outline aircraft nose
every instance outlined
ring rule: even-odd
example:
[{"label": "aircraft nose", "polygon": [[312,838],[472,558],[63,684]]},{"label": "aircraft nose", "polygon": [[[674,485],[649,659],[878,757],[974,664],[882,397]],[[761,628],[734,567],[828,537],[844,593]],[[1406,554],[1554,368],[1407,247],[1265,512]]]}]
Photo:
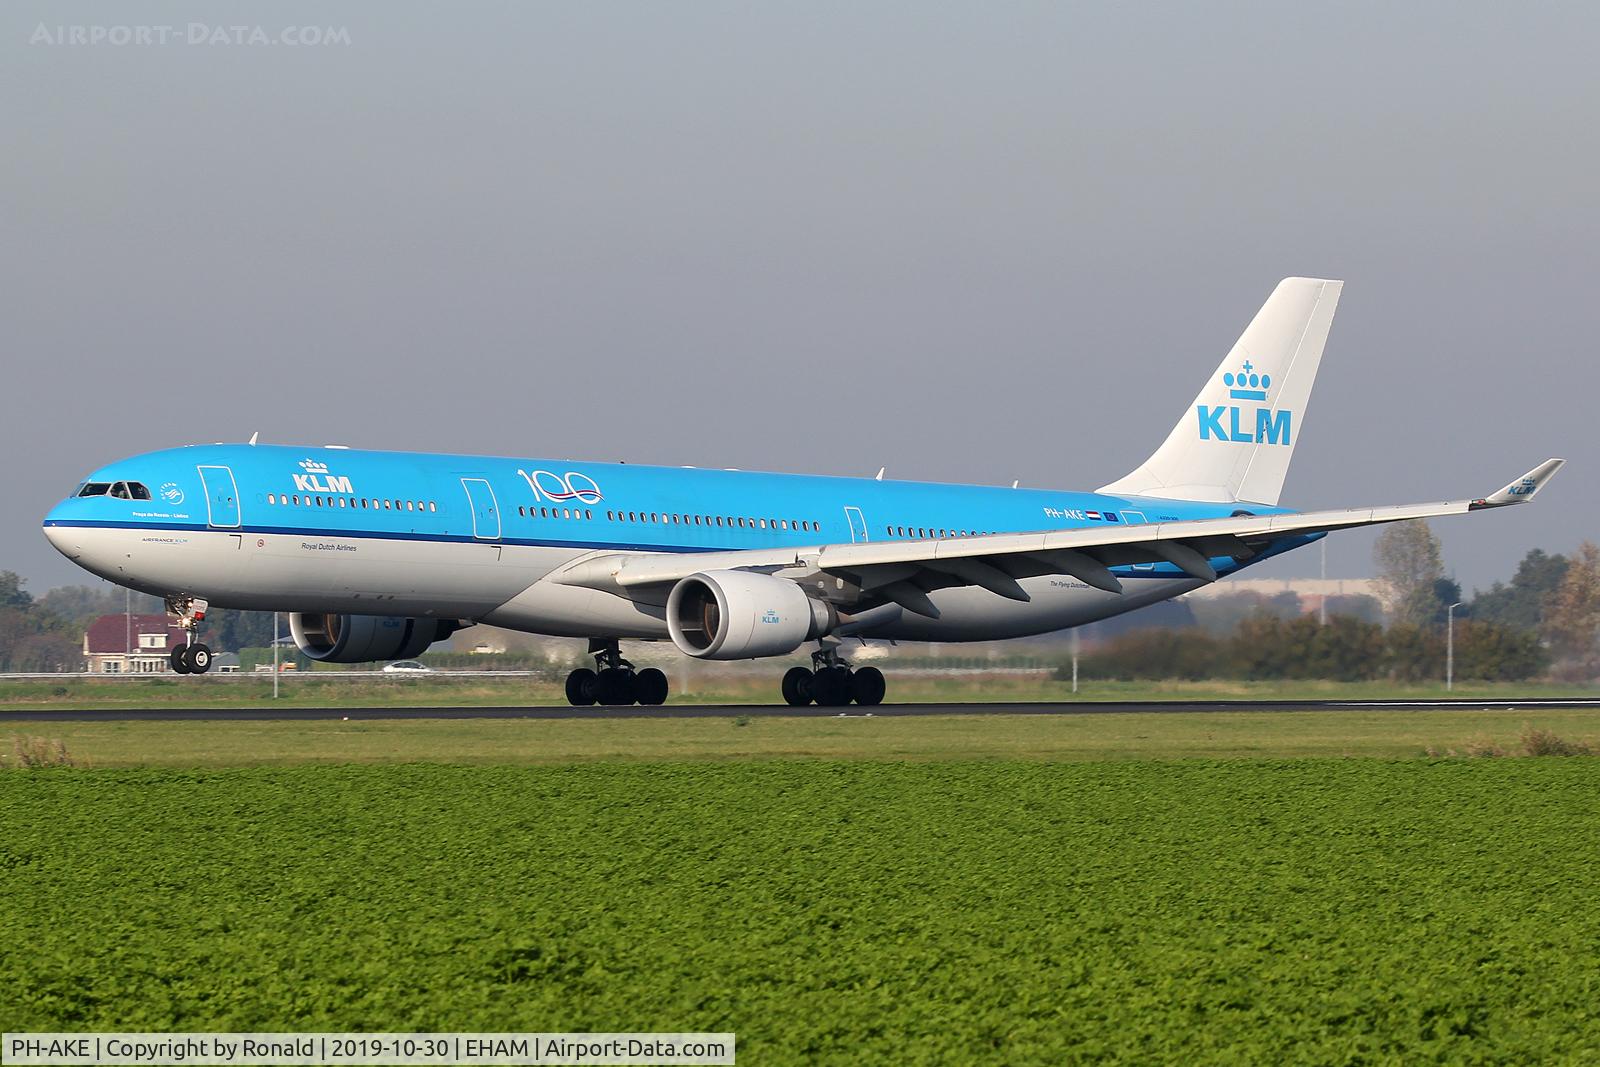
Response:
[{"label": "aircraft nose", "polygon": [[78,532],[75,528],[58,525],[54,522],[53,515],[46,517],[43,527],[43,534],[57,550],[70,559],[77,560],[82,556],[83,552]]}]

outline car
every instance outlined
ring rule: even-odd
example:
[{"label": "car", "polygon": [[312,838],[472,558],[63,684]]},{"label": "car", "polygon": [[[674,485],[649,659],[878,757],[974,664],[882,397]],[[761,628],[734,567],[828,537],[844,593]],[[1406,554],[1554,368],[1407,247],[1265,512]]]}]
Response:
[{"label": "car", "polygon": [[433,673],[432,668],[414,660],[403,660],[387,664],[381,669],[385,673]]}]

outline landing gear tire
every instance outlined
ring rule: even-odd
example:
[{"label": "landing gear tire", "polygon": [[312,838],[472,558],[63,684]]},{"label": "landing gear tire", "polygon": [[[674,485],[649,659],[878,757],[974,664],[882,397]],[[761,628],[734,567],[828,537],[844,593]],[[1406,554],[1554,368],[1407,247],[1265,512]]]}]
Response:
[{"label": "landing gear tire", "polygon": [[881,671],[873,667],[864,667],[853,672],[850,677],[851,694],[855,703],[861,706],[875,706],[881,703],[886,692],[886,681]]},{"label": "landing gear tire", "polygon": [[571,706],[589,706],[595,703],[595,688],[597,679],[594,671],[587,668],[578,668],[569,673],[565,685],[565,694]]},{"label": "landing gear tire", "polygon": [[852,696],[851,677],[849,669],[845,667],[829,667],[815,673],[811,685],[813,697],[819,706],[832,707],[843,707],[850,703]]},{"label": "landing gear tire", "polygon": [[797,707],[810,705],[813,699],[812,690],[813,672],[807,668],[798,666],[790,669],[784,676],[781,687],[783,698],[788,705]]},{"label": "landing gear tire", "polygon": [[668,680],[664,672],[656,668],[645,668],[634,675],[633,682],[634,694],[639,704],[646,706],[658,706],[665,703],[669,690]]},{"label": "landing gear tire", "polygon": [[622,668],[607,668],[599,671],[594,687],[595,703],[607,706],[628,706],[635,703],[636,696],[633,671]]},{"label": "landing gear tire", "polygon": [[173,648],[169,655],[169,664],[173,672],[179,674],[188,674],[192,672],[187,659],[187,645],[178,645]]},{"label": "landing gear tire", "polygon": [[184,657],[190,673],[203,674],[210,670],[212,662],[212,653],[207,645],[196,643],[187,647]]}]

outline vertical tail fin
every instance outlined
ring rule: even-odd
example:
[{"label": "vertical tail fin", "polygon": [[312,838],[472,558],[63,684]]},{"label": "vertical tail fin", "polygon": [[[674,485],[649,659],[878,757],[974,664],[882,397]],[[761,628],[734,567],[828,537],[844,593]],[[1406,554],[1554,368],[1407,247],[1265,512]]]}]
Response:
[{"label": "vertical tail fin", "polygon": [[1099,489],[1103,493],[1226,502],[1243,501],[1274,505],[1278,502],[1295,444],[1303,430],[1306,409],[1343,282],[1290,277],[1280,282],[1161,447],[1134,472]]}]

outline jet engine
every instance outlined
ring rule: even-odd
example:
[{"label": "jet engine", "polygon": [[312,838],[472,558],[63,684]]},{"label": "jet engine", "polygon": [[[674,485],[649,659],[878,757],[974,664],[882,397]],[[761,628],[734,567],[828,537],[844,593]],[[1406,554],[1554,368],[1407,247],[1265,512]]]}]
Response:
[{"label": "jet engine", "polygon": [[811,598],[795,583],[756,572],[729,570],[696,573],[679,581],[672,589],[667,602],[667,622],[672,641],[684,654],[702,659],[729,660],[783,655],[795,651],[802,643],[827,633],[838,621],[831,606]]},{"label": "jet engine", "polygon": [[313,660],[338,663],[354,663],[415,658],[435,642],[446,638],[461,627],[456,620],[444,620],[319,613],[290,613],[290,629],[294,642],[302,653]]}]

